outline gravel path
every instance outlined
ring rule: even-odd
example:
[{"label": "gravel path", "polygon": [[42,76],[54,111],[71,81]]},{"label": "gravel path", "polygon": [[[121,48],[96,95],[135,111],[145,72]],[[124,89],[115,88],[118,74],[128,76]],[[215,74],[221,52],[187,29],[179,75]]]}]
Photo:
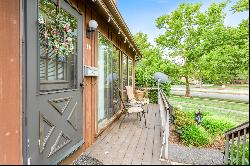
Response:
[{"label": "gravel path", "polygon": [[197,165],[219,165],[223,164],[223,154],[222,152],[218,150],[207,149],[201,148],[203,149],[191,147],[186,147],[181,145],[173,144],[169,144],[169,157],[170,161],[174,161],[175,162],[188,164]]}]

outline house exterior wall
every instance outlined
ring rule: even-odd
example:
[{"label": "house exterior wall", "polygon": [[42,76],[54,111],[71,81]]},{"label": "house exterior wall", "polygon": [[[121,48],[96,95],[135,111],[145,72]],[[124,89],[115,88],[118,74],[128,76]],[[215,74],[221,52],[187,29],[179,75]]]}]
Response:
[{"label": "house exterior wall", "polygon": [[[22,125],[24,122],[22,118],[22,106],[22,93],[22,60],[22,42],[19,37],[22,35],[20,28],[24,24],[19,20],[23,19],[20,13],[24,12],[21,9],[22,0],[11,0],[11,4],[9,0],[0,0],[0,114],[1,112],[0,121],[0,164],[22,164],[23,155],[22,154],[23,147],[22,140]],[[133,59],[133,67],[135,63],[134,53],[127,45],[112,24],[108,22],[106,16],[101,11],[97,10],[95,3],[90,0],[69,0],[70,4],[82,14],[83,20],[83,33],[84,37],[83,48],[83,64],[88,66],[97,67],[97,49],[98,31],[107,38],[118,48],[127,55]],[[97,123],[96,119],[97,115],[97,77],[84,77],[83,109],[84,125],[85,126],[84,131],[85,141],[84,145],[60,163],[63,164],[69,164],[84,152],[95,141],[97,129]],[[92,19],[96,20],[99,24],[98,29],[91,37],[90,39],[86,38],[86,30],[88,26],[88,22]],[[133,79],[135,74],[133,71]],[[134,85],[134,78],[133,80],[133,87]]]},{"label": "house exterior wall", "polygon": [[[71,1],[73,6],[79,9],[78,10],[82,12],[84,19],[84,32],[83,30],[84,38],[84,65],[95,67],[97,67],[97,54],[98,44],[97,46],[98,38],[98,31],[107,38],[117,47],[123,52],[133,59],[133,67],[135,64],[135,58],[131,49],[124,43],[124,39],[118,35],[117,29],[116,31],[113,26],[105,19],[102,13],[96,9],[95,4],[90,2],[91,1],[86,1],[77,7],[77,2]],[[83,101],[85,117],[84,121],[85,125],[85,142],[84,146],[78,150],[72,155],[66,159],[60,164],[69,164],[71,163],[92,144],[95,142],[95,138],[97,130],[97,123],[96,119],[97,113],[97,77],[85,77],[84,80],[84,101]],[[98,28],[95,33],[91,37],[90,39],[86,38],[86,29],[88,26],[88,22],[92,19],[96,20],[98,24]],[[133,71],[133,78],[134,78],[135,75]],[[135,84],[133,79],[133,86]]]},{"label": "house exterior wall", "polygon": [[21,113],[21,100],[20,95],[21,87],[20,66],[20,26],[20,5],[19,0],[11,0],[11,4],[9,0],[1,0],[0,3],[0,115],[0,164],[22,164],[21,150],[22,152],[21,145]]}]

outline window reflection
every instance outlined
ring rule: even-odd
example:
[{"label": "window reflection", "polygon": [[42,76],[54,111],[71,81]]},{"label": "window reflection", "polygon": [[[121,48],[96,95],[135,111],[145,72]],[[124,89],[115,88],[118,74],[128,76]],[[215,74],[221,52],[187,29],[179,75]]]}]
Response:
[{"label": "window reflection", "polygon": [[98,118],[99,126],[103,124],[115,114],[120,108],[120,101],[118,88],[120,88],[120,51],[112,45],[112,43],[99,33],[98,43],[99,41],[98,50],[98,68],[99,72],[98,83]]},{"label": "window reflection", "polygon": [[128,86],[128,59],[127,55],[123,54],[123,62],[122,66],[123,74],[123,87],[125,91],[125,86]]},{"label": "window reflection", "polygon": [[133,68],[132,59],[129,58],[128,61],[128,85],[131,86],[132,86],[133,76],[133,69],[132,71]]}]

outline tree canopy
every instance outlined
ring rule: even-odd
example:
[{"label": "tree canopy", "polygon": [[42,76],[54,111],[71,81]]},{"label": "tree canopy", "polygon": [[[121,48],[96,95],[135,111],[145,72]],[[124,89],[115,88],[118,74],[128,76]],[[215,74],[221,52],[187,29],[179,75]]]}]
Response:
[{"label": "tree canopy", "polygon": [[[236,27],[227,26],[224,24],[226,14],[224,10],[230,1],[228,0],[218,3],[212,3],[205,11],[201,11],[202,3],[182,3],[172,12],[161,16],[156,19],[156,27],[164,31],[164,33],[158,36],[156,39],[157,46],[151,45],[148,41],[147,35],[140,32],[135,35],[135,39],[142,52],[143,58],[137,62],[136,75],[137,84],[142,85],[144,84],[149,85],[156,83],[152,78],[153,73],[158,71],[163,72],[170,76],[174,83],[179,83],[180,78],[184,77],[186,81],[186,96],[190,96],[190,90],[189,86],[190,82],[190,78],[207,83],[222,84],[231,83],[236,79],[249,79],[249,18],[244,20]],[[249,9],[249,0],[238,0],[232,7],[232,13],[248,11]],[[184,62],[180,64],[173,62],[172,58],[178,58]]]},{"label": "tree canopy", "polygon": [[[156,26],[165,32],[157,37],[156,41],[160,50],[168,51],[168,57],[180,57],[185,62],[181,65],[176,65],[177,73],[180,77],[186,77],[186,95],[189,96],[190,94],[189,82],[190,78],[197,79],[214,83],[218,83],[220,84],[230,82],[237,77],[248,78],[248,64],[249,58],[248,54],[249,50],[249,36],[248,38],[249,30],[249,19],[244,20],[236,27],[231,27],[224,24],[226,14],[223,11],[230,1],[227,1],[219,3],[213,3],[203,12],[201,11],[202,3],[181,3],[177,9],[168,14],[162,15],[156,19]],[[235,12],[239,12],[248,10],[248,1],[240,0],[231,8]],[[164,53],[160,55],[165,56]]]},{"label": "tree canopy", "polygon": [[[156,72],[162,72],[171,77],[171,81],[175,81],[176,75],[178,72],[177,66],[173,65],[170,61],[162,59],[164,54],[162,50],[158,47],[153,45],[148,42],[148,37],[145,33],[139,32],[134,36],[135,40],[142,52],[143,56],[143,58],[138,60],[136,66],[136,86],[141,87],[153,87],[157,85],[157,83],[153,78],[153,74]],[[162,88],[165,90],[166,94],[169,94],[169,83],[167,83],[162,85]]]},{"label": "tree canopy", "polygon": [[234,6],[232,8],[233,11],[236,12],[240,12],[249,11],[249,0],[238,0]]}]

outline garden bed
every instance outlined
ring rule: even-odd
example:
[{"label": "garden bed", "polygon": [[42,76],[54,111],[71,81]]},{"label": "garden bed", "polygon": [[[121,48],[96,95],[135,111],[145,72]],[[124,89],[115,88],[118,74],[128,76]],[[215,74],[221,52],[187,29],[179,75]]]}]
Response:
[{"label": "garden bed", "polygon": [[178,143],[179,139],[177,132],[177,131],[181,132],[181,144],[183,144],[187,146],[191,146],[209,148],[217,149],[222,150],[224,147],[224,132],[236,126],[236,124],[224,118],[219,118],[216,116],[212,116],[209,114],[203,113],[202,118],[201,124],[197,124],[195,120],[195,111],[183,111],[175,108],[175,119],[174,124],[171,128],[170,141],[173,143]]}]

